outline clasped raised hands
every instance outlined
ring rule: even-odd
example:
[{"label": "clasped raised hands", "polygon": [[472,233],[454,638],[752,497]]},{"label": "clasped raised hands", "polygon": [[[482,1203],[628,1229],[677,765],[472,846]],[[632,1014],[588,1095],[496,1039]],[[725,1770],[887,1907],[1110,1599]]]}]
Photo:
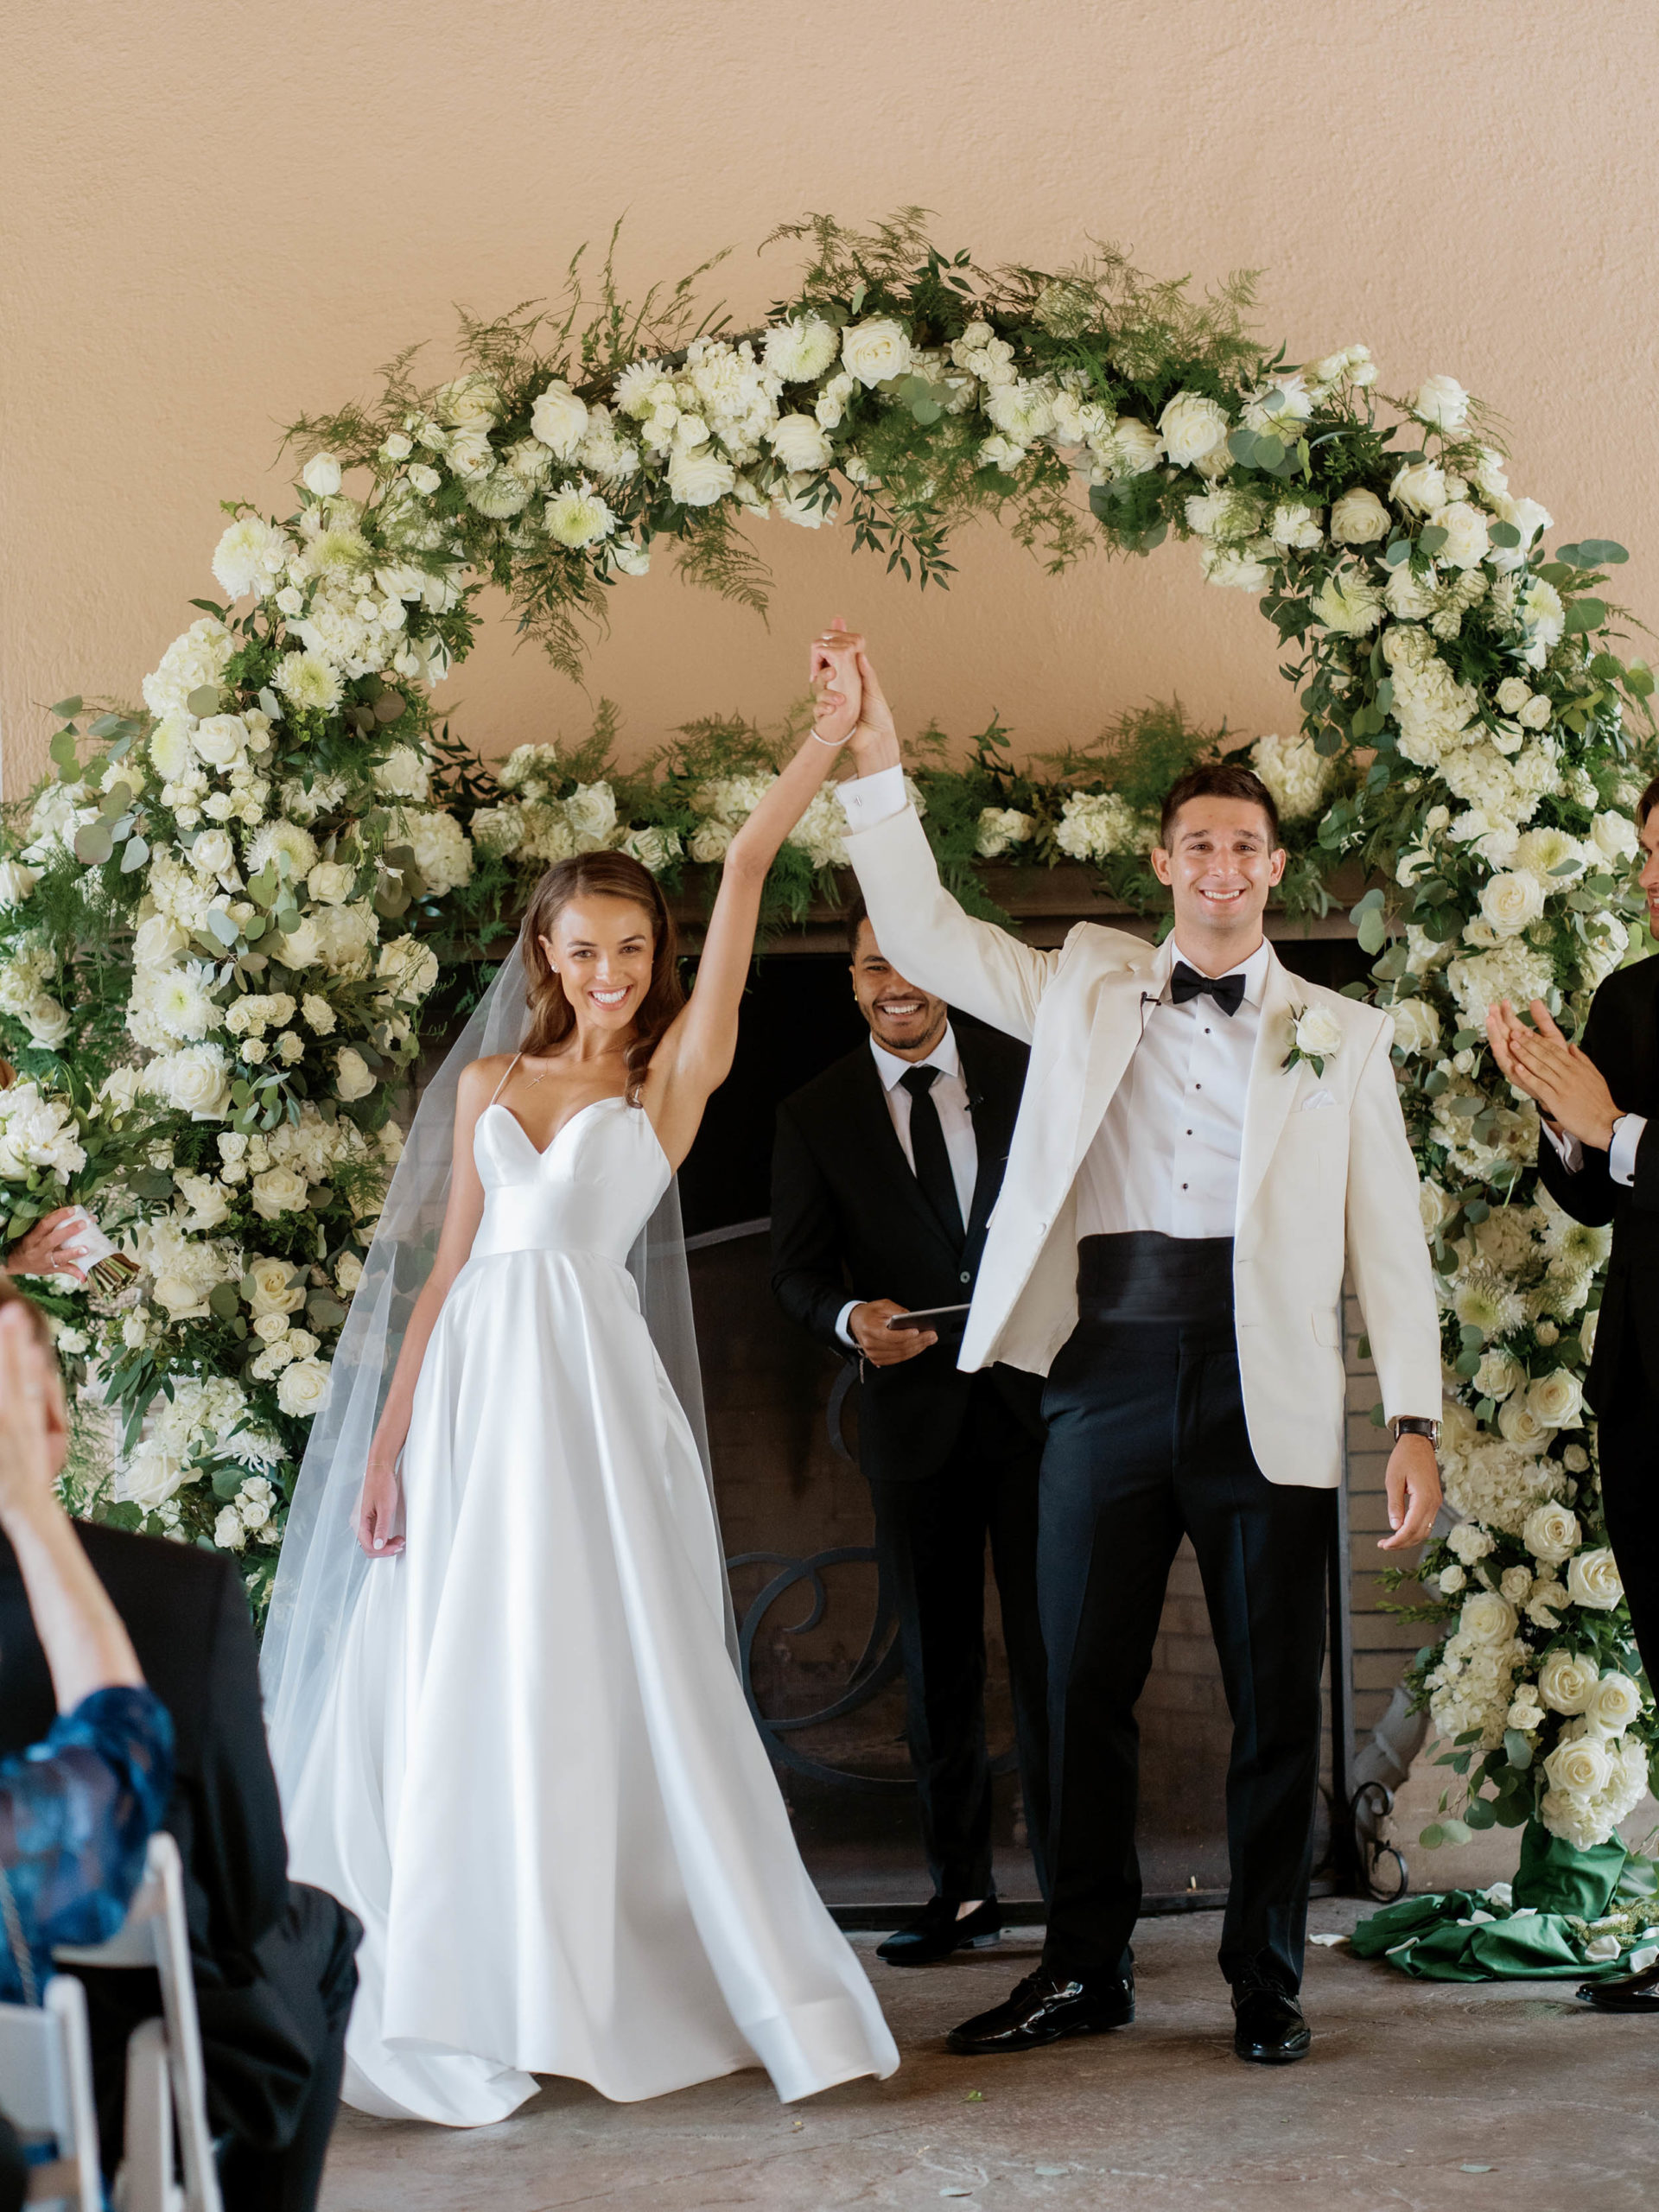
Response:
[{"label": "clasped raised hands", "polygon": [[[817,700],[836,699],[836,735],[815,709],[816,732],[828,742],[846,742],[862,775],[899,763],[901,758],[891,710],[870,660],[867,640],[861,633],[849,632],[840,617],[812,641],[810,658],[810,678]],[[852,716],[843,732],[839,717],[847,702],[851,702]]]}]

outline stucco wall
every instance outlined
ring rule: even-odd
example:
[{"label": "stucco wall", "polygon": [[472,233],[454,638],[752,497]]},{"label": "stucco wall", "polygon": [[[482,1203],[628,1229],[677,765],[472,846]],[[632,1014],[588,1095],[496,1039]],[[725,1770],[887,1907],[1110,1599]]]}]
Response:
[{"label": "stucco wall", "polygon": [[[1414,0],[849,0],[781,10],[753,0],[637,0],[625,10],[577,9],[554,0],[353,0],[11,1],[0,14],[0,205],[7,266],[0,346],[0,732],[5,791],[23,790],[43,761],[42,705],[71,690],[129,696],[210,580],[219,499],[240,495],[287,512],[276,459],[281,423],[372,389],[375,365],[417,339],[443,369],[455,301],[488,314],[556,289],[571,250],[627,214],[619,263],[636,288],[734,244],[722,286],[742,321],[789,282],[789,249],[753,253],[773,223],[813,207],[855,219],[918,200],[938,209],[940,241],[995,259],[1061,264],[1092,235],[1118,241],[1148,270],[1209,280],[1246,264],[1262,266],[1261,326],[1300,359],[1363,338],[1396,391],[1445,370],[1485,397],[1513,426],[1516,488],[1543,499],[1566,535],[1611,534],[1630,546],[1630,601],[1659,620],[1649,517],[1659,488],[1650,270],[1659,180],[1649,124],[1659,78],[1659,17],[1644,0],[1455,8]],[[615,594],[615,628],[591,660],[590,690],[616,697],[640,750],[689,715],[729,708],[770,716],[801,687],[803,635],[842,610],[881,639],[904,724],[935,715],[960,735],[996,708],[1032,747],[1090,733],[1114,708],[1177,691],[1197,713],[1259,730],[1294,719],[1254,602],[1203,585],[1190,548],[1053,580],[992,531],[965,536],[949,595],[906,590],[832,530],[816,537],[774,523],[762,535],[779,575],[771,627],[656,574]],[[459,726],[492,748],[584,726],[589,702],[496,626],[446,690]]]}]

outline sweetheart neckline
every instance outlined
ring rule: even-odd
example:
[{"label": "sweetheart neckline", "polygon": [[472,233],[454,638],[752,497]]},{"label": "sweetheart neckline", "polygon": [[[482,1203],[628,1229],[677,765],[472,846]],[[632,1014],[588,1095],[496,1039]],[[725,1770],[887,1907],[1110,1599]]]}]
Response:
[{"label": "sweetheart neckline", "polygon": [[493,1100],[485,1111],[499,1110],[504,1113],[537,1160],[546,1158],[565,1133],[585,1116],[601,1106],[627,1105],[627,1099],[618,1095],[592,1101],[571,1115],[559,1127],[543,1147],[537,1147],[518,1116],[503,1102]]}]

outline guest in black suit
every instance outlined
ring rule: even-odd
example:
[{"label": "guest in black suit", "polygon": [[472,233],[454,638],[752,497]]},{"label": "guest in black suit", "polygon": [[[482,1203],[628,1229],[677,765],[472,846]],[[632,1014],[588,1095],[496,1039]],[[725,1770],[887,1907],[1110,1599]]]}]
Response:
[{"label": "guest in black suit", "polygon": [[[1489,1011],[1488,1027],[1496,1058],[1511,1081],[1538,1101],[1547,1122],[1537,1160],[1541,1179],[1559,1205],[1581,1224],[1613,1226],[1612,1245],[1586,1389],[1586,1401],[1599,1417],[1598,1454],[1607,1536],[1617,1560],[1637,1642],[1650,1682],[1659,1688],[1659,960],[1649,958],[1614,972],[1596,990],[1580,1044],[1568,1044],[1541,1001],[1529,1009],[1536,1028],[1527,1028],[1507,1002]],[[1637,810],[1649,930],[1659,934],[1659,778],[1643,791]],[[1579,1994],[1599,2010],[1659,2012],[1659,1967],[1640,1974],[1583,1986]]]},{"label": "guest in black suit", "polygon": [[968,1375],[954,1363],[960,1326],[893,1332],[884,1325],[900,1313],[969,1303],[1025,1079],[1026,1048],[991,1031],[953,1029],[944,1001],[912,987],[882,957],[860,902],[849,925],[854,989],[871,1039],[785,1102],[779,1110],[772,1177],[772,1289],[786,1313],[822,1342],[858,1359],[862,1383],[859,1422],[861,1465],[870,1483],[880,1560],[898,1608],[912,1750],[934,1899],[880,1949],[890,1962],[920,1966],[1001,1933],[991,1859],[991,1782],[984,1730],[983,1566],[988,1537],[998,1584],[1029,1831],[1041,1878],[1046,1816],[1045,1675],[1034,1590],[1037,1478],[1042,1437],[1037,1379],[1003,1366]]},{"label": "guest in black suit", "polygon": [[[81,1523],[79,1540],[129,1633],[147,1682],[173,1718],[175,1744],[174,1789],[163,1824],[180,1844],[213,2130],[220,2139],[220,2177],[229,2212],[309,2212],[316,2199],[338,2099],[360,1929],[352,1914],[323,1891],[289,1882],[278,1796],[265,1746],[253,1631],[240,1580],[229,1556]],[[0,1757],[45,1737],[55,1710],[51,1681],[12,1546],[0,1535]],[[80,1969],[88,1988],[101,2145],[111,2171],[122,2145],[125,2049],[132,2027],[162,2008],[156,1976],[136,1970]],[[54,1441],[60,1466],[67,1441],[60,1426]]]}]

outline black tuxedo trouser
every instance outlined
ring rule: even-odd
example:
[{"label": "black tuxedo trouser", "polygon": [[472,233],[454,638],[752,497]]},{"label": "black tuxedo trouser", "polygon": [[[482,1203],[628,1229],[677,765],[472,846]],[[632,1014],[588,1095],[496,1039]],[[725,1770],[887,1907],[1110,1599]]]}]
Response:
[{"label": "black tuxedo trouser", "polygon": [[1046,1808],[1045,1676],[1036,1591],[1038,1466],[1042,1446],[1010,1413],[990,1376],[976,1379],[957,1446],[939,1470],[918,1479],[871,1481],[878,1552],[896,1607],[906,1687],[908,1734],[929,1868],[938,1895],[957,1903],[995,1895],[992,1866],[992,1785],[983,1711],[985,1558],[988,1538],[998,1588],[1029,1835],[1041,1881]]},{"label": "black tuxedo trouser", "polygon": [[1039,1585],[1048,1662],[1051,1777],[1050,1903],[1044,1970],[1082,1975],[1126,1970],[1142,1890],[1135,1843],[1139,1734],[1134,1709],[1149,1669],[1171,1563],[1184,1534],[1196,1551],[1234,1728],[1225,1799],[1231,1879],[1219,1954],[1228,1980],[1253,1965],[1293,1989],[1300,1985],[1321,1741],[1321,1681],[1335,1491],[1269,1484],[1255,1461],[1246,1427],[1231,1317],[1202,1322],[1083,1322],[1055,1361],[1042,1406],[1050,1430],[1041,1466]]},{"label": "black tuxedo trouser", "polygon": [[1633,1630],[1649,1681],[1659,1688],[1659,1403],[1633,1341],[1626,1340],[1615,1371],[1612,1403],[1599,1423],[1598,1443],[1603,1507],[1609,1540],[1624,1586]]}]

